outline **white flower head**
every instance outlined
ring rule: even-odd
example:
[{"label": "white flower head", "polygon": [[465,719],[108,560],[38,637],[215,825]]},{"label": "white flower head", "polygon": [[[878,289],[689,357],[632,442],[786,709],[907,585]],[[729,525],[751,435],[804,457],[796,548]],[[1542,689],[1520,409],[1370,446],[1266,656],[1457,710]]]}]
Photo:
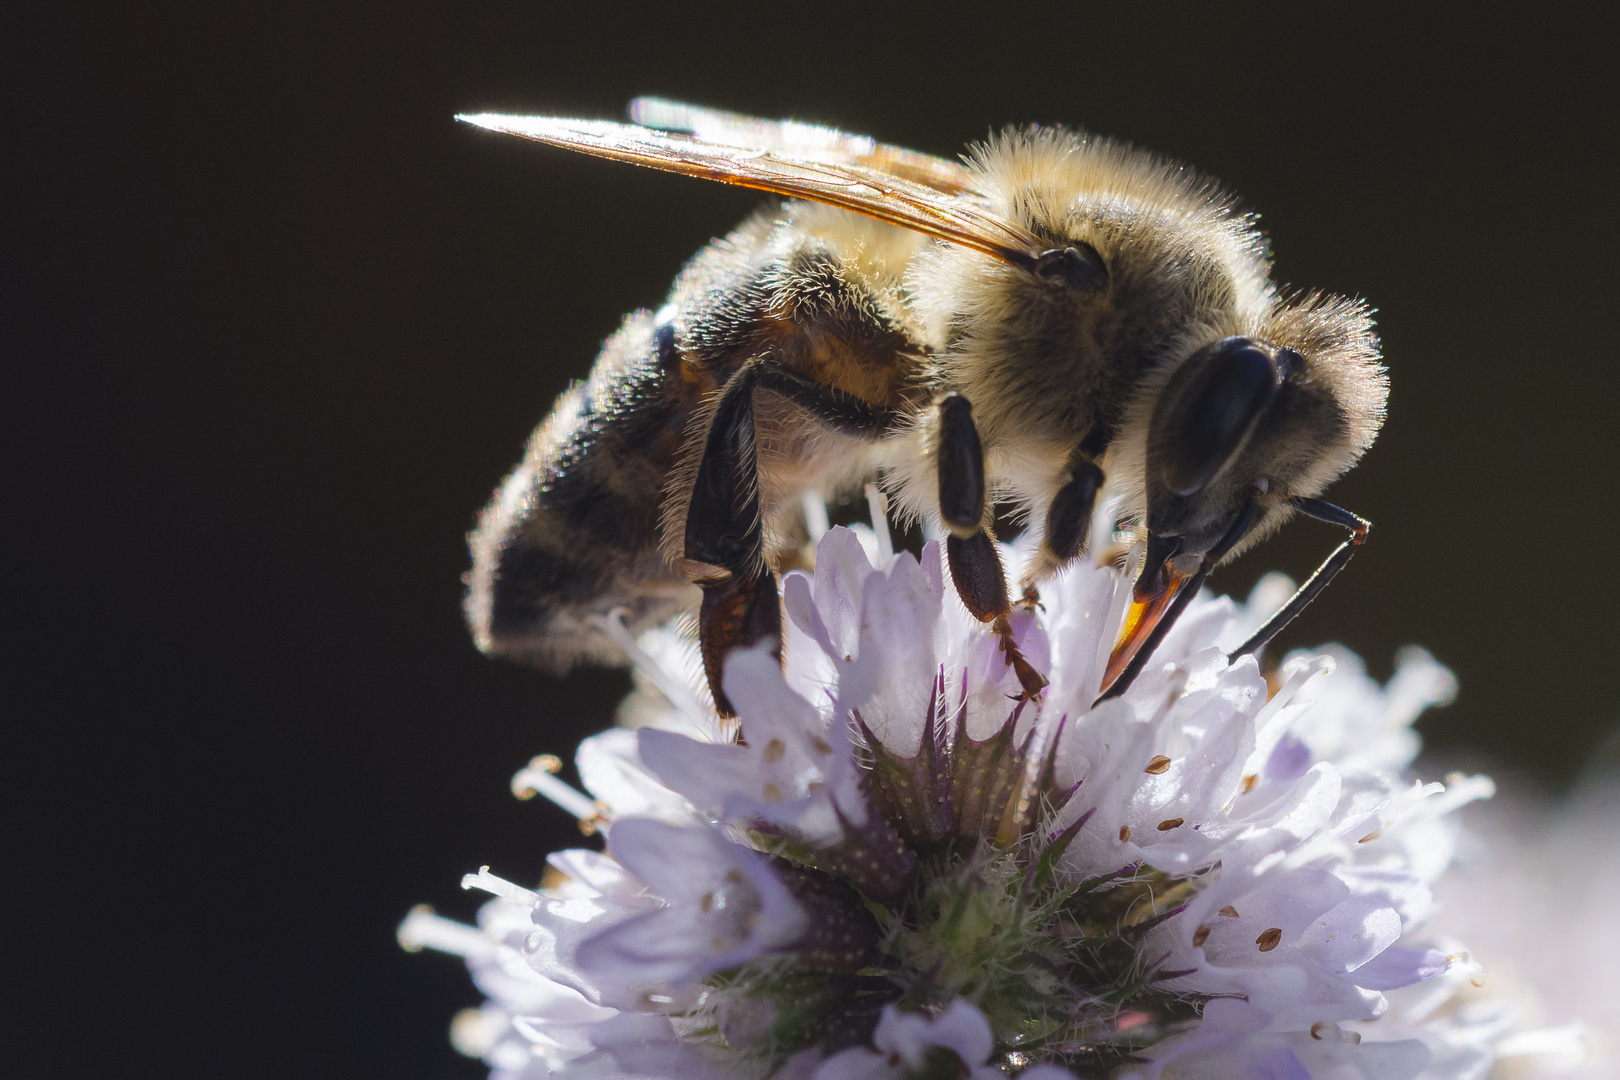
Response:
[{"label": "white flower head", "polygon": [[1407,651],[1390,683],[1379,687],[1345,649],[1288,657],[1274,673],[1224,655],[1275,606],[1279,581],[1264,580],[1248,606],[1199,596],[1125,695],[1094,705],[1131,585],[1112,567],[1077,567],[1042,590],[1041,606],[1014,617],[1020,649],[1051,683],[1039,700],[1025,700],[994,639],[953,597],[937,544],[893,556],[850,529],[832,529],[818,544],[815,573],[785,577],[785,663],[763,648],[734,652],[723,675],[742,739],[713,716],[688,639],[662,628],[630,644],[644,676],[625,713],[646,726],[603,733],[581,745],[580,772],[594,800],[531,768],[518,776],[606,833],[606,850],[555,853],[548,886],[534,893],[484,873],[468,882],[496,893],[476,932],[419,910],[401,928],[401,941],[463,953],[490,1003],[457,1023],[458,1041],[505,1077],[645,1076],[862,1080],[869,1077],[1164,1077],[1427,1078],[1484,1076],[1512,1017],[1454,1000],[1482,972],[1437,921],[1432,885],[1452,856],[1452,809],[1492,791],[1484,777],[1423,784],[1404,774],[1418,748],[1411,721],[1454,691],[1450,675],[1422,651]]}]

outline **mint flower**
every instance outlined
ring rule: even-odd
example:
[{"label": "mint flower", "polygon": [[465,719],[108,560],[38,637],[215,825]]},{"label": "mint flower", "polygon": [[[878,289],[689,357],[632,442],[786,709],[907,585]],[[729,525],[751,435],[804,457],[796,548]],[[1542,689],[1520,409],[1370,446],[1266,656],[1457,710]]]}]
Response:
[{"label": "mint flower", "polygon": [[1252,657],[1224,658],[1273,609],[1284,582],[1268,578],[1247,605],[1198,597],[1127,694],[1092,707],[1131,592],[1128,577],[1108,567],[1079,567],[1043,589],[1041,607],[1014,620],[1020,649],[1051,682],[1040,701],[1024,701],[993,640],[949,592],[938,546],[894,556],[870,534],[834,528],[819,541],[815,574],[787,574],[785,664],[762,648],[733,653],[724,674],[742,738],[715,718],[691,641],[675,627],[624,640],[641,680],[617,727],[582,743],[577,763],[590,797],[565,787],[538,758],[513,786],[546,794],[606,837],[606,850],[553,853],[546,885],[534,892],[482,871],[463,883],[495,894],[474,930],[419,909],[400,928],[401,943],[461,953],[489,1001],[454,1024],[456,1045],[487,1060],[497,1077],[932,1078],[1483,1077],[1513,1023],[1507,1012],[1458,1004],[1484,973],[1438,919],[1432,886],[1453,857],[1456,808],[1493,792],[1488,778],[1455,775],[1427,784],[1404,775],[1418,747],[1411,721],[1453,693],[1452,676],[1420,649],[1405,652],[1390,683],[1379,687],[1344,649],[1289,656],[1268,680]]}]

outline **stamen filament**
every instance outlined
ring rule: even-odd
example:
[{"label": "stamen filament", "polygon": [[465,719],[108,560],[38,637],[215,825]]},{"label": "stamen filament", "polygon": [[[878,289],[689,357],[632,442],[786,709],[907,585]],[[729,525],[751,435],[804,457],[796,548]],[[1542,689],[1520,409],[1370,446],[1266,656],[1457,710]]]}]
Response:
[{"label": "stamen filament", "polygon": [[541,795],[582,822],[602,817],[602,809],[596,802],[553,775],[549,766],[557,761],[552,755],[542,755],[531,760],[530,764],[513,775],[511,785],[514,796],[526,800],[536,794]]}]

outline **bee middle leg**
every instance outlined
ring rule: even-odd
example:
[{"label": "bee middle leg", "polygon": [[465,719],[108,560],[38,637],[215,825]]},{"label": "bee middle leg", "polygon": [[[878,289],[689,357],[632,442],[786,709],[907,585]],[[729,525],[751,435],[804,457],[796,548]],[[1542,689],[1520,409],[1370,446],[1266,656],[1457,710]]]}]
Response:
[{"label": "bee middle leg", "polygon": [[987,518],[987,494],[981,441],[972,416],[970,402],[958,393],[950,393],[940,402],[938,416],[938,494],[941,517],[949,532],[946,540],[947,560],[954,585],[967,610],[980,621],[990,623],[1009,666],[1013,668],[1026,697],[1036,696],[1048,681],[1028,663],[1016,645],[1010,623],[1011,605],[1004,571]]},{"label": "bee middle leg", "polygon": [[684,553],[704,594],[699,614],[699,638],[707,677],[718,712],[727,717],[736,714],[722,687],[723,661],[732,649],[770,639],[780,656],[782,633],[779,595],[774,576],[766,560],[754,420],[754,391],[763,388],[787,398],[833,429],[864,438],[878,439],[893,425],[894,413],[764,360],[749,360],[727,381],[709,426],[685,522]]}]

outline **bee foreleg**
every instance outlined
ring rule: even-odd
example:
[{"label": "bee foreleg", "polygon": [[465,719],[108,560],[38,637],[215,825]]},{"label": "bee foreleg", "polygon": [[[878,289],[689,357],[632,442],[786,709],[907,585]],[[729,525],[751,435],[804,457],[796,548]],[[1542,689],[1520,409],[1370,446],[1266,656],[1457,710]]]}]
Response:
[{"label": "bee foreleg", "polygon": [[1035,696],[1047,682],[1023,657],[1014,640],[1010,622],[1011,607],[1005,574],[987,519],[987,497],[981,440],[971,415],[971,404],[962,395],[951,393],[941,401],[938,411],[938,482],[940,513],[950,533],[946,539],[947,559],[955,588],[970,613],[980,621],[991,623],[1007,661],[1014,670],[1026,696]]},{"label": "bee foreleg", "polygon": [[1037,557],[1027,569],[1023,583],[1027,602],[1035,591],[1035,583],[1088,550],[1089,532],[1097,497],[1106,479],[1096,460],[1104,454],[1112,432],[1100,427],[1086,437],[1070,454],[1065,470],[1066,478],[1048,507],[1040,549]]},{"label": "bee foreleg", "polygon": [[1074,449],[1067,464],[1068,477],[1048,508],[1043,543],[1047,554],[1061,564],[1087,551],[1091,520],[1097,495],[1104,483],[1104,475],[1097,463],[1105,452],[1112,437],[1112,430],[1099,424]]},{"label": "bee foreleg", "polygon": [[754,425],[753,392],[757,384],[757,365],[746,364],[727,382],[710,423],[685,523],[684,553],[704,594],[699,616],[699,637],[706,673],[717,709],[723,716],[735,713],[721,686],[724,658],[733,648],[771,639],[779,653],[781,640],[780,608],[775,580],[765,561]]},{"label": "bee foreleg", "polygon": [[1069,480],[1059,490],[1048,510],[1043,541],[1047,556],[1061,564],[1078,556],[1088,548],[1089,530],[1097,493],[1103,485],[1103,474],[1096,464],[1088,462],[1074,469]]}]

